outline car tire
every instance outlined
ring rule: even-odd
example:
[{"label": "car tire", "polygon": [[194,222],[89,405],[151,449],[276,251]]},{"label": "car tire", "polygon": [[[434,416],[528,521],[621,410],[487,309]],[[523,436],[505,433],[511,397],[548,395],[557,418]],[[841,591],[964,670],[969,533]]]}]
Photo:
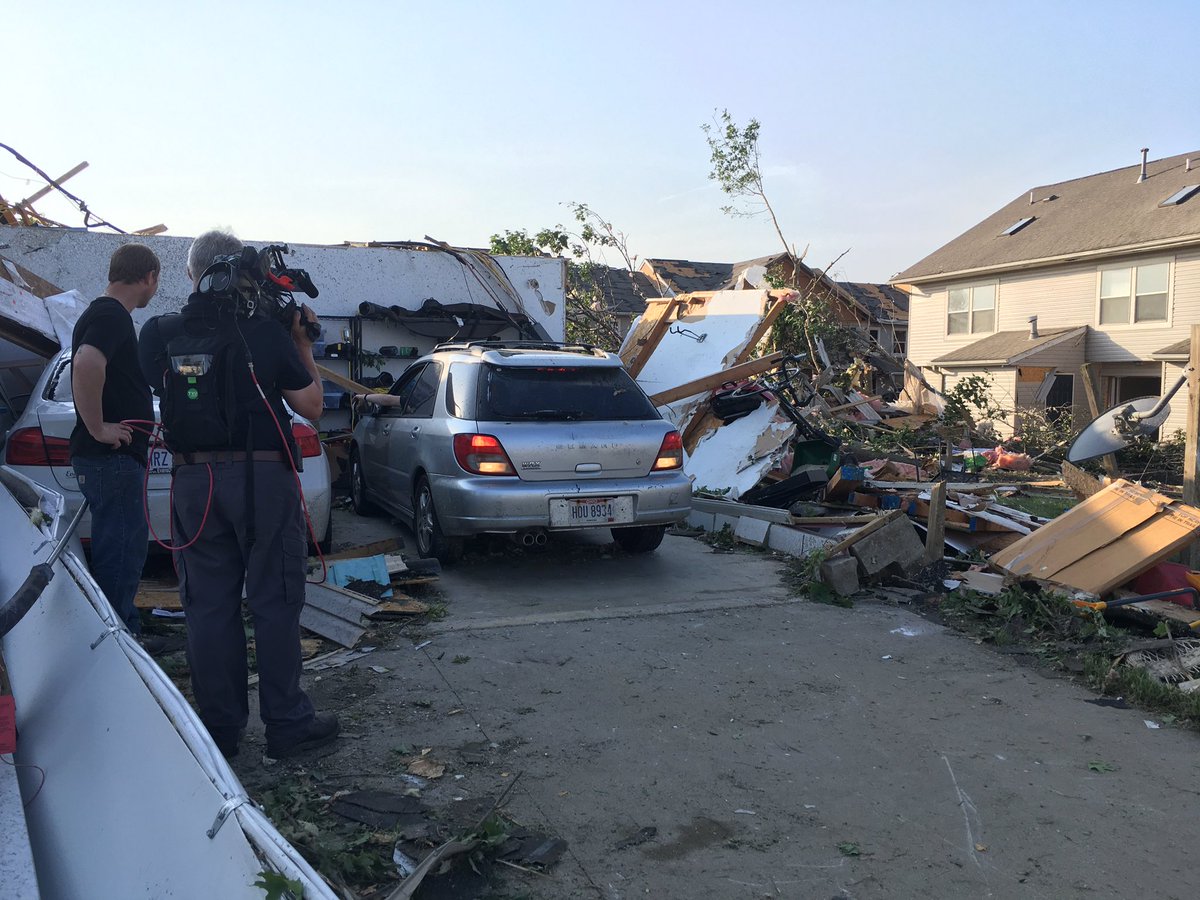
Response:
[{"label": "car tire", "polygon": [[377,511],[376,505],[369,499],[362,462],[357,449],[352,449],[350,453],[350,489],[352,506],[356,514],[364,517],[374,515]]},{"label": "car tire", "polygon": [[613,539],[620,548],[627,553],[633,554],[650,553],[659,547],[665,534],[666,526],[658,525],[650,526],[635,526],[615,528],[610,529]]},{"label": "car tire", "polygon": [[438,519],[431,486],[427,478],[423,476],[418,481],[414,495],[414,519],[412,525],[417,547],[418,556],[422,558],[435,558],[443,564],[451,564],[462,558],[464,551],[464,540],[459,537],[448,537],[442,532]]}]

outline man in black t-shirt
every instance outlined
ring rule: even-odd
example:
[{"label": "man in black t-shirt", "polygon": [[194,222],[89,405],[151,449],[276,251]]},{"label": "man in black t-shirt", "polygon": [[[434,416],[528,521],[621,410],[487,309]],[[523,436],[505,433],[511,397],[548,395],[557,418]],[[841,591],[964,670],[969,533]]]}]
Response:
[{"label": "man in black t-shirt", "polygon": [[[310,420],[319,419],[324,399],[311,344],[300,319],[316,322],[307,306],[295,316],[290,331],[272,318],[236,312],[233,302],[196,291],[181,314],[154,318],[142,328],[139,350],[145,376],[161,399],[166,437],[174,455],[172,522],[181,601],[186,615],[189,665],[197,712],[225,757],[236,755],[248,718],[246,641],[242,618],[243,591],[254,622],[260,714],[265,726],[268,757],[287,757],[333,742],[339,729],[336,716],[318,715],[299,682],[302,669],[299,616],[305,601],[306,535],[301,492],[291,464],[290,418],[282,402]],[[196,238],[188,254],[188,274],[195,285],[215,259],[242,253],[242,243],[232,235],[214,230]]]},{"label": "man in black t-shirt", "polygon": [[153,251],[139,243],[121,245],[111,257],[107,293],[90,303],[73,329],[71,375],[76,418],[69,445],[72,466],[91,513],[91,570],[94,579],[131,633],[140,634],[140,617],[133,603],[148,549],[148,527],[142,502],[149,433],[154,417],[151,393],[139,366],[137,338],[130,313],[147,306],[159,287],[160,263]]}]

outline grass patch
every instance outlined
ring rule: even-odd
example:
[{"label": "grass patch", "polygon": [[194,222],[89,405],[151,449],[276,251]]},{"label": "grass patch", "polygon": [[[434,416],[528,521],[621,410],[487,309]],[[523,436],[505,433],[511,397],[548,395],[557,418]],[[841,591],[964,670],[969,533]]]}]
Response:
[{"label": "grass patch", "polygon": [[1055,518],[1076,505],[1080,501],[1072,495],[1030,493],[1003,497],[1002,505],[1017,509],[1032,515],[1048,519]]},{"label": "grass patch", "polygon": [[1200,693],[1187,693],[1162,682],[1143,669],[1126,665],[1115,665],[1108,654],[1093,653],[1084,656],[1084,676],[1089,686],[1103,694],[1121,696],[1130,704],[1139,708],[1161,714],[1165,724],[1173,724],[1200,730]]}]

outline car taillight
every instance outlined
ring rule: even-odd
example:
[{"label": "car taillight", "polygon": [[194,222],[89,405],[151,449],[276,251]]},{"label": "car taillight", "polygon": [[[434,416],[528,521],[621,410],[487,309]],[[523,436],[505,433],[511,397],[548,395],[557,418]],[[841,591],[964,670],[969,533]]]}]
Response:
[{"label": "car taillight", "polygon": [[683,464],[683,449],[681,437],[678,431],[672,430],[665,435],[653,466],[653,470],[667,470],[680,468]]},{"label": "car taillight", "polygon": [[293,423],[292,432],[301,452],[303,458],[317,457],[321,455],[321,446],[318,432],[309,425],[301,423]]},{"label": "car taillight", "polygon": [[8,465],[35,466],[56,466],[65,467],[70,465],[69,441],[62,438],[47,436],[38,427],[20,429],[10,435],[5,447],[5,460]]},{"label": "car taillight", "polygon": [[482,434],[456,434],[454,440],[454,451],[457,462],[465,471],[482,475],[515,475],[515,470],[499,440],[494,436]]}]

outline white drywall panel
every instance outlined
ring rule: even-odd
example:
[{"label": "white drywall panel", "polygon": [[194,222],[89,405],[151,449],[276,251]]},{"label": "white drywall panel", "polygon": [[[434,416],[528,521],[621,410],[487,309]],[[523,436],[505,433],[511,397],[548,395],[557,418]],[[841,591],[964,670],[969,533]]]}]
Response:
[{"label": "white drywall panel", "polygon": [[743,291],[723,291],[712,296],[699,314],[686,316],[673,323],[644,365],[637,378],[638,384],[651,395],[727,369],[747,345],[765,312],[769,297],[766,291]]}]

